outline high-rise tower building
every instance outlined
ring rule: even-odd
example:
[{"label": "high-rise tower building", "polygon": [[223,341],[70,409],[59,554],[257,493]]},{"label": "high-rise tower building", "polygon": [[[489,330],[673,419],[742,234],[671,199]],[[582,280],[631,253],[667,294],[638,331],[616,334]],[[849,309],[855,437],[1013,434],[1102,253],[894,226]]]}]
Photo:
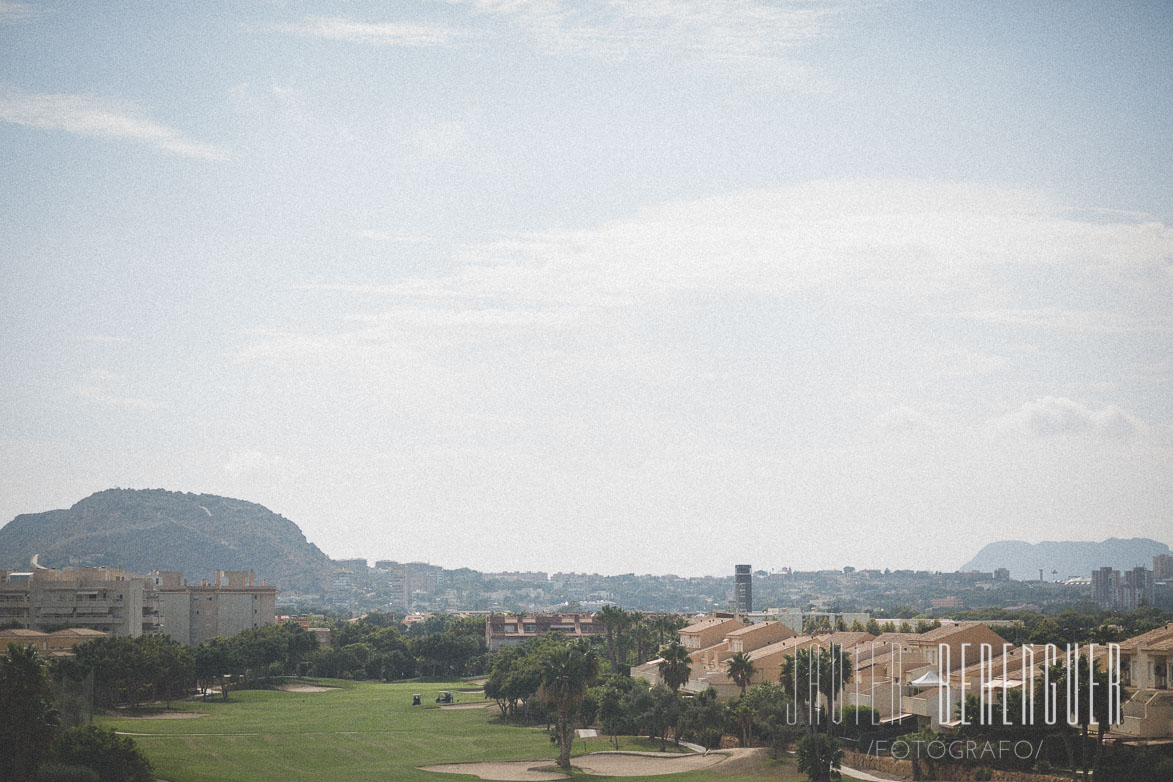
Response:
[{"label": "high-rise tower building", "polygon": [[736,613],[741,614],[747,614],[753,610],[752,593],[752,570],[750,564],[735,565],[735,595]]}]

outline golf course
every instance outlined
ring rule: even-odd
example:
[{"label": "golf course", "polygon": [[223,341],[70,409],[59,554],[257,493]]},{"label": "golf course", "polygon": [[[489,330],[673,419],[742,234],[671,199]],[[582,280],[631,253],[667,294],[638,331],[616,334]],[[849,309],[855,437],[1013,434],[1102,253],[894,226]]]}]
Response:
[{"label": "golf course", "polygon": [[[441,782],[478,778],[453,772],[509,773],[511,767],[521,772],[514,779],[560,779],[552,773],[557,750],[542,727],[515,726],[499,722],[499,710],[469,683],[461,681],[386,683],[302,679],[288,682],[278,689],[232,691],[227,703],[217,696],[129,713],[96,717],[97,724],[131,735],[152,762],[158,778],[172,782],[257,782],[289,780],[371,781],[406,780]],[[582,755],[615,749],[605,737],[575,742],[575,778],[634,778],[649,769],[662,782],[698,782],[716,777],[733,782],[741,780],[803,780],[791,760],[772,761],[761,752],[736,751],[716,757],[682,756],[676,752],[658,753],[658,743],[630,736],[619,741],[624,752],[653,752],[657,757],[630,755]],[[455,704],[443,707],[434,704],[438,691],[455,691]],[[412,707],[412,695],[421,693],[423,705]],[[529,768],[542,768],[548,773],[528,772]],[[452,767],[465,763],[491,766]],[[436,770],[423,770],[423,766],[442,766]]]}]

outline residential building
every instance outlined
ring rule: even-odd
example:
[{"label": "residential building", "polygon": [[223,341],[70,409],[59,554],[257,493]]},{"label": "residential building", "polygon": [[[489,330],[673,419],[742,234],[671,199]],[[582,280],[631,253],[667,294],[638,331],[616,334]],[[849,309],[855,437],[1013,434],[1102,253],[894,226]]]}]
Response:
[{"label": "residential building", "polygon": [[691,653],[690,657],[695,669],[711,672],[723,671],[727,659],[738,653],[748,653],[765,646],[795,635],[794,631],[782,623],[774,621],[748,625],[729,631],[721,641]]},{"label": "residential building", "polygon": [[401,563],[381,561],[376,565],[388,575],[391,596],[389,601],[391,609],[406,612],[433,595],[442,581],[443,568],[421,562]]},{"label": "residential building", "polygon": [[150,578],[157,591],[163,632],[183,644],[195,645],[219,636],[230,637],[247,629],[274,624],[277,588],[264,582],[257,585],[253,571],[219,571],[211,584],[205,579],[198,585],[189,585],[180,572],[170,571],[152,571]]},{"label": "residential building", "polygon": [[1159,739],[1173,738],[1173,626],[1173,622],[1120,643],[1121,679],[1129,698],[1123,705],[1123,723],[1115,728],[1114,732],[1128,738]]},{"label": "residential building", "polygon": [[[816,636],[791,634],[781,640],[754,648],[746,653],[754,669],[749,683],[750,687],[769,681],[777,682],[783,664],[788,656],[792,656],[802,649],[817,646],[828,649],[831,644],[839,645],[847,655],[851,655],[856,648],[872,640],[875,636],[858,632],[842,632]],[[716,691],[719,699],[726,700],[739,693],[740,689],[729,676],[723,664],[712,668],[695,665],[697,655],[691,655],[694,665],[689,681],[684,689],[698,694],[711,686]]]},{"label": "residential building", "polygon": [[1153,558],[1153,578],[1157,581],[1173,581],[1173,556],[1166,554],[1158,555]]},{"label": "residential building", "polygon": [[135,636],[158,630],[157,597],[153,587],[146,578],[117,569],[87,567],[61,570],[42,568],[28,572],[0,571],[0,624],[18,623],[22,628],[37,630],[59,626],[88,628],[117,635]]},{"label": "residential building", "polygon": [[737,619],[719,615],[706,617],[687,626],[678,631],[678,638],[681,644],[691,652],[711,646],[723,639],[730,632],[744,627],[745,623]]},{"label": "residential building", "polygon": [[1108,610],[1132,610],[1142,605],[1152,605],[1154,598],[1154,573],[1141,565],[1123,573],[1108,567],[1103,567],[1094,571],[1092,576],[1093,598],[1098,607]]},{"label": "residential building", "polygon": [[592,614],[562,614],[517,616],[494,615],[485,620],[485,639],[489,651],[493,652],[506,647],[516,646],[530,639],[535,638],[550,632],[556,632],[572,637],[605,636],[606,632],[604,625],[595,622]]},{"label": "residential building", "polygon": [[0,630],[0,649],[6,648],[11,643],[32,647],[43,657],[55,657],[72,656],[77,645],[99,638],[107,637],[108,633],[84,627],[77,627],[58,630],[50,633],[29,629],[16,629]]},{"label": "residential building", "polygon": [[[853,660],[855,671],[852,685],[844,690],[845,705],[869,706],[877,710],[883,721],[901,721],[915,719],[920,727],[941,728],[940,715],[952,715],[962,692],[960,685],[963,673],[967,681],[974,681],[972,672],[982,659],[999,659],[1007,650],[1006,641],[983,622],[955,622],[921,634],[905,633],[886,633],[861,644]],[[943,684],[957,685],[942,690]]]}]

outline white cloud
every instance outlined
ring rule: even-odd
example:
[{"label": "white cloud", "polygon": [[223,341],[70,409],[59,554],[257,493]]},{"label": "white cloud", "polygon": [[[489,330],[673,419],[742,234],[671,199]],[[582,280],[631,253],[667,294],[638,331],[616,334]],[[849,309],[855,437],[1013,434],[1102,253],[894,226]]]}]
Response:
[{"label": "white cloud", "polygon": [[228,160],[229,156],[225,151],[215,146],[186,139],[180,131],[137,116],[139,109],[129,105],[117,105],[90,96],[54,94],[33,94],[8,86],[0,86],[0,122],[45,129],[61,130],[78,135],[131,140],[180,156],[218,161]]},{"label": "white cloud", "polygon": [[98,335],[84,335],[77,338],[81,341],[99,343],[126,343],[130,342],[129,338],[106,335]]},{"label": "white cloud", "polygon": [[[435,341],[439,326],[594,329],[582,344],[599,343],[603,329],[623,329],[629,324],[667,320],[682,300],[816,300],[833,309],[829,317],[866,307],[893,313],[973,318],[977,312],[1008,312],[1021,294],[1006,269],[1019,269],[1025,277],[1056,281],[1046,293],[1057,300],[1074,296],[1077,270],[1113,268],[1124,285],[1173,253],[1173,232],[1157,224],[1073,222],[1061,206],[1035,192],[932,181],[821,181],[775,190],[754,191],[657,206],[590,228],[519,234],[484,244],[458,247],[454,252],[455,271],[431,277],[402,277],[379,283],[319,283],[309,288],[383,296],[390,304],[382,314],[366,312],[336,333],[256,332],[236,359],[362,352],[374,345],[394,343],[397,352]],[[946,340],[923,340],[895,346],[874,372],[891,372],[894,356],[908,381],[934,377],[959,380],[1012,372],[1023,337],[1014,334],[1004,345],[975,343],[954,347]],[[1131,309],[1160,312],[1173,288],[1156,285],[1126,297]],[[1123,327],[1134,313],[1100,313]],[[1110,277],[1096,277],[1094,295],[1114,284]],[[807,328],[818,333],[822,325],[812,321]]]},{"label": "white cloud", "polygon": [[817,289],[855,300],[875,299],[905,307],[920,307],[926,297],[943,292],[970,292],[990,284],[984,277],[1005,267],[1107,265],[1124,270],[1154,263],[1173,253],[1173,232],[1161,225],[1139,231],[1131,224],[1083,224],[1064,218],[1060,207],[1036,193],[943,182],[871,181],[824,181],[777,190],[756,191],[659,206],[590,229],[527,234],[462,251],[468,264],[457,273],[444,278],[404,280],[388,290],[405,296],[492,297],[591,304],[630,301],[656,293],[692,291],[741,291],[758,295],[781,295]]},{"label": "white cloud", "polygon": [[1144,424],[1134,416],[1114,405],[1091,408],[1079,402],[1063,397],[1048,396],[1023,404],[1019,409],[996,420],[995,425],[1000,431],[1044,438],[1065,435],[1084,435],[1113,440],[1130,441],[1144,428]]},{"label": "white cloud", "polygon": [[851,6],[840,1],[808,4],[780,4],[754,0],[738,0],[716,3],[706,0],[649,0],[642,2],[611,0],[584,2],[561,0],[535,0],[527,3],[514,0],[454,0],[481,15],[499,18],[528,32],[539,46],[551,52],[625,58],[698,56],[713,60],[736,60],[781,58],[792,45],[827,37],[838,17]]},{"label": "white cloud", "polygon": [[274,25],[275,30],[305,37],[312,37],[356,43],[410,47],[450,46],[470,37],[469,32],[442,25],[399,22],[366,22],[340,17],[312,17],[296,23]]},{"label": "white cloud", "polygon": [[583,317],[584,310],[572,308],[556,308],[544,310],[509,309],[495,308],[469,309],[410,308],[390,311],[377,315],[358,318],[356,320],[377,327],[396,327],[400,326],[429,327],[447,326],[458,327],[556,327],[573,325]]},{"label": "white cloud", "polygon": [[18,22],[28,20],[40,15],[43,11],[35,6],[13,0],[0,0],[0,24]]},{"label": "white cloud", "polygon": [[728,0],[718,3],[704,0],[448,0],[465,12],[457,25],[399,21],[367,21],[341,16],[309,17],[297,22],[273,24],[272,29],[289,34],[361,44],[412,47],[446,47],[478,41],[525,41],[538,50],[550,54],[629,60],[697,61],[767,72],[770,85],[824,90],[827,81],[798,58],[796,50],[798,46],[834,35],[846,16],[870,4],[845,0],[821,0],[810,3],[777,3],[766,0]]},{"label": "white cloud", "polygon": [[143,410],[162,409],[168,406],[163,403],[146,397],[131,395],[126,392],[128,377],[105,369],[97,368],[86,373],[81,382],[70,389],[71,396],[107,405]]},{"label": "white cloud", "polygon": [[223,471],[234,481],[272,483],[295,477],[303,472],[302,466],[296,461],[280,456],[265,453],[255,449],[246,449],[233,452],[223,466]]},{"label": "white cloud", "polygon": [[1148,332],[1173,332],[1173,316],[1159,317],[1142,317],[1129,313],[1069,309],[1058,307],[965,312],[956,314],[960,318],[996,324],[1029,326],[1034,327],[1075,331],[1106,333]]},{"label": "white cloud", "polygon": [[146,398],[122,396],[109,393],[98,386],[80,385],[72,388],[72,394],[76,397],[112,406],[131,408],[145,410],[166,408],[166,404]]},{"label": "white cloud", "polygon": [[876,417],[872,422],[876,427],[884,431],[893,432],[900,432],[915,431],[923,429],[929,425],[930,421],[929,417],[910,406],[902,405],[890,409]]},{"label": "white cloud", "polygon": [[359,232],[360,237],[373,241],[384,242],[409,243],[424,243],[430,241],[429,237],[396,230],[376,229],[366,229]]}]

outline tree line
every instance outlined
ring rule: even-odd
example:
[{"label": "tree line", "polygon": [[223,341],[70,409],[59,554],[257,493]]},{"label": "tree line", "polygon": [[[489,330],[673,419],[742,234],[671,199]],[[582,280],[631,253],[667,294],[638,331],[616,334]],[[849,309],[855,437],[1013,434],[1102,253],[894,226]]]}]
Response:
[{"label": "tree line", "polygon": [[91,725],[65,729],[54,696],[48,668],[33,647],[11,643],[0,659],[0,782],[151,782],[154,778],[150,764],[131,739]]},{"label": "tree line", "polygon": [[802,763],[817,772],[825,766],[828,775],[843,755],[833,734],[844,732],[848,723],[871,726],[870,709],[847,709],[845,719],[833,723],[819,707],[819,695],[837,694],[852,678],[850,655],[838,648],[811,647],[787,657],[775,680],[749,687],[754,674],[753,662],[744,653],[731,656],[725,668],[742,692],[723,704],[712,687],[690,698],[680,692],[692,673],[688,651],[673,639],[659,650],[660,683],[653,686],[643,678],[631,678],[626,667],[606,658],[623,659],[615,650],[614,636],[572,639],[555,632],[501,650],[494,657],[485,688],[485,696],[495,701],[503,719],[547,725],[559,747],[559,766],[569,767],[570,744],[575,729],[597,726],[618,746],[620,735],[642,735],[662,743],[688,741],[710,749],[720,747],[726,736],[733,736],[740,746],[766,745],[777,758],[787,744],[798,741]]}]

